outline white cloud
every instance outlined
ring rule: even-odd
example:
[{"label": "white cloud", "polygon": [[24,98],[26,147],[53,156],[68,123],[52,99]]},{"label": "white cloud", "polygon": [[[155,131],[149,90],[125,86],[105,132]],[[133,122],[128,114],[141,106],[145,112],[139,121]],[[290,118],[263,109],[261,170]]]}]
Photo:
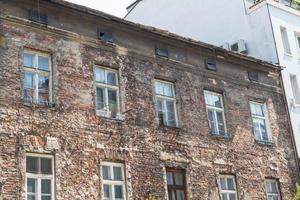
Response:
[{"label": "white cloud", "polygon": [[114,15],[122,18],[126,15],[127,11],[126,12],[126,7],[130,5],[135,0],[67,0],[67,1],[78,4],[82,5],[98,10]]}]

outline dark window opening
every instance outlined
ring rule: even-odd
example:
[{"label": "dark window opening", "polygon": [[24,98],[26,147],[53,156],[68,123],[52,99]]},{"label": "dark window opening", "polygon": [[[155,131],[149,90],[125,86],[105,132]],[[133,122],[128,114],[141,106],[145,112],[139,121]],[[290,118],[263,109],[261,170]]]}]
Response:
[{"label": "dark window opening", "polygon": [[216,71],[217,70],[217,66],[215,61],[213,60],[207,59],[206,61],[205,59],[206,68],[209,70]]},{"label": "dark window opening", "polygon": [[167,49],[157,48],[156,47],[156,52],[155,50],[156,55],[167,58],[169,58],[169,53]]},{"label": "dark window opening", "polygon": [[249,71],[248,73],[248,77],[250,81],[254,81],[258,82],[259,80],[258,72],[254,71]]},{"label": "dark window opening", "polygon": [[98,35],[98,39],[100,39],[102,41],[106,42],[113,43],[113,36],[111,32],[107,32],[99,31]]},{"label": "dark window opening", "polygon": [[185,200],[186,198],[186,189],[185,174],[185,170],[172,169],[168,168],[166,170],[167,176],[167,180],[168,196],[168,200]]},{"label": "dark window opening", "polygon": [[29,10],[29,18],[32,22],[33,21],[41,23],[46,24],[48,23],[48,16],[45,14],[35,10]]}]

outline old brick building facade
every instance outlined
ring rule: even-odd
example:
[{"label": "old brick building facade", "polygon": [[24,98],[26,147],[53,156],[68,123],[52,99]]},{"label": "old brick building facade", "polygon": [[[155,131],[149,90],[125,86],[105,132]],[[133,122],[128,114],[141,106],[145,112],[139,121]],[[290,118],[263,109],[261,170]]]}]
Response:
[{"label": "old brick building facade", "polygon": [[280,67],[259,61],[253,58],[225,51],[217,47],[186,39],[169,33],[135,24],[89,9],[59,0],[43,1],[17,0],[0,0],[0,190],[0,199],[72,200],[117,199],[141,199],[150,194],[157,199],[179,199],[200,200],[234,199],[249,200],[276,199],[291,200],[294,190],[294,185],[298,177],[296,156],[280,79]]}]

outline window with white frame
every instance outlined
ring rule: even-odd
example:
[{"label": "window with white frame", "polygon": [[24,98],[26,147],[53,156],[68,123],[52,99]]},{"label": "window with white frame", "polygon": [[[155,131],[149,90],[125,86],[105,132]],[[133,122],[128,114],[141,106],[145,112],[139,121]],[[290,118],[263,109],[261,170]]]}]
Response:
[{"label": "window with white frame", "polygon": [[119,88],[118,75],[117,70],[109,69],[101,67],[96,67],[95,70],[96,95],[96,111],[97,115],[110,118],[114,118],[121,119],[120,109],[119,98]]},{"label": "window with white frame", "polygon": [[156,107],[157,117],[161,125],[176,127],[178,126],[177,114],[176,105],[176,101],[174,88],[174,84],[169,82],[157,80],[155,80],[155,93]]},{"label": "window with white frame", "polygon": [[219,178],[219,186],[221,198],[223,200],[237,200],[237,192],[235,180],[235,177],[231,175],[220,175]]},{"label": "window with white frame", "polygon": [[280,200],[280,194],[279,190],[278,181],[276,180],[271,179],[267,179],[265,182],[266,191],[267,199],[268,200]]},{"label": "window with white frame", "polygon": [[125,180],[124,165],[120,163],[103,162],[101,166],[103,188],[102,186],[103,194],[103,199],[106,200],[126,200],[126,185]]},{"label": "window with white frame", "polygon": [[298,54],[300,57],[300,33],[295,33],[296,40],[296,44],[298,49]]},{"label": "window with white frame", "polygon": [[42,53],[30,51],[25,51],[23,54],[23,73],[24,71],[23,78],[23,100],[28,103],[31,103],[43,105],[50,105],[52,98],[51,93],[52,95],[51,88],[51,62],[50,55]]},{"label": "window with white frame", "polygon": [[294,103],[298,105],[300,105],[300,91],[298,82],[297,77],[296,75],[292,74],[290,74],[290,78],[292,89],[293,94],[294,98]]},{"label": "window with white frame", "polygon": [[266,105],[265,103],[261,103],[252,101],[250,103],[251,116],[252,114],[253,129],[255,136],[256,140],[261,141],[267,142],[271,142],[272,140],[269,125],[267,112]]},{"label": "window with white frame", "polygon": [[54,169],[53,156],[45,155],[27,154],[26,157],[26,200],[54,200]]},{"label": "window with white frame", "polygon": [[226,129],[225,118],[223,101],[222,96],[221,94],[216,93],[208,91],[204,91],[205,101],[206,105],[206,109],[208,117],[209,124],[212,134],[225,136],[226,134]]},{"label": "window with white frame", "polygon": [[291,54],[291,50],[288,37],[287,30],[285,27],[280,27],[280,28],[282,43],[284,49],[284,53],[291,55],[289,54]]}]

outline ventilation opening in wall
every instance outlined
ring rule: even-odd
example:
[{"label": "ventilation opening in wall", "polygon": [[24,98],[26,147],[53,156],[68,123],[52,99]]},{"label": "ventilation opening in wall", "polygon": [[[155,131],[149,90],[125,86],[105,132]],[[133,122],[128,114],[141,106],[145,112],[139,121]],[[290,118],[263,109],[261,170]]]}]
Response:
[{"label": "ventilation opening in wall", "polygon": [[110,32],[102,31],[98,31],[98,39],[102,41],[111,43],[115,42],[113,40],[113,34]]},{"label": "ventilation opening in wall", "polygon": [[162,57],[169,58],[169,53],[167,49],[161,48],[156,47],[155,52],[155,54]]},{"label": "ventilation opening in wall", "polygon": [[259,80],[259,76],[257,71],[249,71],[248,74],[248,79],[251,81],[253,81],[258,82]]},{"label": "ventilation opening in wall", "polygon": [[44,24],[48,24],[48,16],[44,13],[42,13],[36,10],[30,10],[28,11],[29,19],[30,20],[36,22],[38,22]]},{"label": "ventilation opening in wall", "polygon": [[207,59],[206,58],[205,63],[207,69],[212,71],[216,71],[217,69],[216,61],[212,59]]}]

